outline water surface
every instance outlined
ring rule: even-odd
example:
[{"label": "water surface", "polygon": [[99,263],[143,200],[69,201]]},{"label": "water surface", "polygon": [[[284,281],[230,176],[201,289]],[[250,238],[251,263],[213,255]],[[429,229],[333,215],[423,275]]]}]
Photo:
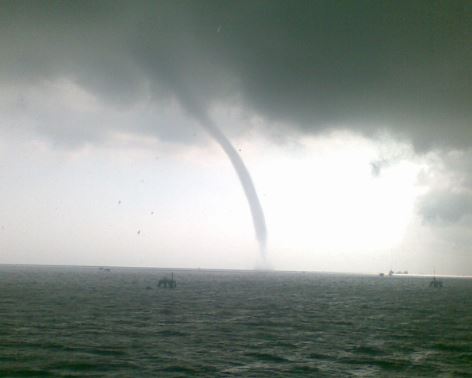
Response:
[{"label": "water surface", "polygon": [[383,278],[369,276],[276,272],[207,271],[174,271],[178,286],[175,290],[157,288],[157,281],[170,271],[153,269],[114,268],[109,272],[89,267],[0,266],[0,376],[157,376],[162,377],[219,376],[283,377],[288,376],[393,376],[472,376],[472,280],[446,279],[443,289],[430,289],[426,278],[404,277]]}]

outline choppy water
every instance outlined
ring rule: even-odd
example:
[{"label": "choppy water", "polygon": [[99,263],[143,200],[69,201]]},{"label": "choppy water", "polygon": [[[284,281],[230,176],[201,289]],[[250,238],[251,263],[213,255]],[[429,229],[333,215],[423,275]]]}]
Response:
[{"label": "choppy water", "polygon": [[267,273],[224,271],[175,271],[178,284],[175,290],[157,289],[156,282],[167,272],[150,269],[112,269],[111,273],[92,268],[0,266],[0,376],[156,376],[160,377],[197,376],[249,376],[253,377],[280,376],[426,376],[472,376],[472,280],[447,279],[443,289],[430,289],[426,278],[401,277],[393,278],[305,273]]}]

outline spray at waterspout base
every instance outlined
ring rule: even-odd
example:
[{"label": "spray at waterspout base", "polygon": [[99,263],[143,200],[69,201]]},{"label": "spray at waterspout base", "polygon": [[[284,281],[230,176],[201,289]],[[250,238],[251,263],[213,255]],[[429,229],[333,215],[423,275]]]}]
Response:
[{"label": "spray at waterspout base", "polygon": [[254,270],[261,271],[272,271],[273,269],[273,267],[269,260],[265,257],[259,257],[255,264]]},{"label": "spray at waterspout base", "polygon": [[273,270],[273,266],[269,260],[267,252],[267,245],[265,241],[263,241],[259,240],[259,245],[260,253],[254,267],[254,270],[267,271]]}]

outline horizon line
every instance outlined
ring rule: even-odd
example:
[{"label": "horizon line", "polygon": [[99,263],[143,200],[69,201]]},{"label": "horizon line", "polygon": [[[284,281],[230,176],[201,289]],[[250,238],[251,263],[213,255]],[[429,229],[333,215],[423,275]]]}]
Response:
[{"label": "horizon line", "polygon": [[[0,266],[20,266],[43,267],[64,267],[87,268],[101,268],[136,269],[176,270],[185,271],[201,270],[206,271],[233,271],[256,272],[269,272],[292,273],[306,273],[329,274],[368,276],[376,276],[380,278],[388,279],[392,278],[387,275],[383,277],[378,276],[381,273],[363,272],[329,271],[303,270],[298,270],[278,269],[274,268],[270,269],[259,269],[255,268],[251,269],[237,268],[208,268],[194,267],[190,268],[176,267],[141,266],[106,265],[94,265],[72,264],[52,264],[30,263],[0,263]],[[410,277],[425,278],[432,277],[451,278],[472,279],[472,275],[433,274],[415,273],[400,274],[394,273],[392,277]]]}]

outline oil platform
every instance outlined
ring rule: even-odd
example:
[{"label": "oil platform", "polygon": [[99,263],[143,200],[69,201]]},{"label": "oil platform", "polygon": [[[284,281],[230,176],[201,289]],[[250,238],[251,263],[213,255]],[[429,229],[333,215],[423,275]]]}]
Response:
[{"label": "oil platform", "polygon": [[176,282],[174,279],[173,273],[171,273],[171,278],[165,277],[159,280],[158,285],[158,287],[169,288],[176,288]]}]

